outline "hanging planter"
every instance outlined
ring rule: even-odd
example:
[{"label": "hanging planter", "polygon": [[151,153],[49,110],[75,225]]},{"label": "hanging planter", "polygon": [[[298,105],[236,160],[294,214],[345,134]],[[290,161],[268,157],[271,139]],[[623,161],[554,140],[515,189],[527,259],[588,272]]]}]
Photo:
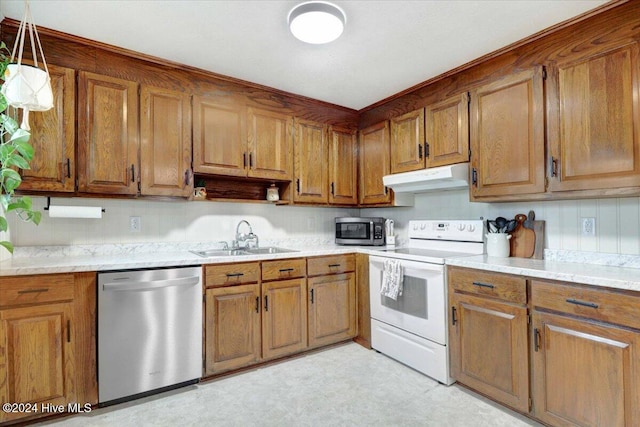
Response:
[{"label": "hanging planter", "polygon": [[[32,18],[29,3],[25,1],[25,13],[18,29],[17,37],[12,52],[10,62],[5,71],[4,80],[1,91],[10,106],[24,110],[21,126],[22,129],[29,130],[29,111],[47,111],[53,107],[53,96],[48,69],[35,23]],[[23,64],[23,54],[24,46],[27,35],[27,30],[32,53],[33,65]]]}]

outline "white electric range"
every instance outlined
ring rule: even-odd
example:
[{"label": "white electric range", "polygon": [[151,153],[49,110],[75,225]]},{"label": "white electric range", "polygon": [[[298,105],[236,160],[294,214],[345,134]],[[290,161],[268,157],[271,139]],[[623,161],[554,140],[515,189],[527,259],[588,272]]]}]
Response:
[{"label": "white electric range", "polygon": [[[447,323],[447,288],[445,259],[450,258],[482,254],[484,250],[483,241],[483,222],[479,220],[414,220],[409,222],[408,243],[406,247],[381,250],[379,254],[370,256],[371,345],[374,349],[399,361],[447,385],[454,383],[449,374],[449,365]],[[395,300],[380,294],[384,264],[387,259],[398,259],[403,269],[403,293]]]}]

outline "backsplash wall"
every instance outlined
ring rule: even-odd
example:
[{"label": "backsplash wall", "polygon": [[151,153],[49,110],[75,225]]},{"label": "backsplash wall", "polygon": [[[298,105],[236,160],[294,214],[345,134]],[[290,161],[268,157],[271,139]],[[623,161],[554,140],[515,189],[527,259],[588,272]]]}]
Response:
[{"label": "backsplash wall", "polygon": [[[470,219],[503,217],[512,218],[518,213],[536,212],[536,219],[546,221],[545,248],[623,254],[640,255],[640,197],[631,198],[501,203],[469,203],[467,189],[435,193],[417,194],[414,208],[376,208],[360,209],[276,206],[265,204],[105,199],[53,198],[53,204],[105,207],[107,211],[101,220],[50,218],[45,214],[39,226],[19,221],[10,212],[9,221],[12,242],[17,246],[35,246],[148,242],[197,242],[225,240],[229,242],[234,238],[236,225],[242,219],[248,220],[261,241],[310,238],[332,241],[334,233],[334,217],[347,215],[380,216],[394,219],[401,244],[406,241],[408,221],[412,219]],[[596,236],[581,236],[581,221],[583,217],[596,217]],[[141,216],[141,232],[129,232],[129,216]],[[46,204],[46,198],[34,197],[34,207],[41,210]],[[1,250],[0,261],[9,257],[5,250]]]},{"label": "backsplash wall", "polygon": [[[234,239],[237,223],[243,219],[249,221],[255,234],[263,241],[291,238],[332,240],[334,235],[334,220],[335,216],[358,215],[358,209],[278,206],[268,204],[138,200],[67,198],[52,198],[53,205],[100,206],[106,209],[102,219],[84,219],[50,218],[45,212],[39,226],[19,221],[12,213],[9,217],[11,239],[15,246],[33,246],[159,242],[215,242],[222,240],[229,242]],[[139,216],[141,220],[141,232],[130,232],[129,222],[130,216]],[[46,205],[46,198],[33,196],[34,208],[40,210]]]},{"label": "backsplash wall", "polygon": [[[531,210],[535,211],[536,219],[546,221],[545,248],[553,249],[640,255],[640,197],[624,198],[531,202],[491,203],[473,203],[469,201],[468,190],[456,190],[444,192],[416,194],[414,207],[406,208],[374,208],[361,210],[362,216],[380,216],[393,218],[396,223],[397,234],[403,242],[407,236],[406,223],[412,219],[477,219],[481,217],[492,219],[500,215],[509,219],[520,213],[526,214]],[[596,236],[582,236],[581,231],[581,220],[584,216],[596,218]]]}]

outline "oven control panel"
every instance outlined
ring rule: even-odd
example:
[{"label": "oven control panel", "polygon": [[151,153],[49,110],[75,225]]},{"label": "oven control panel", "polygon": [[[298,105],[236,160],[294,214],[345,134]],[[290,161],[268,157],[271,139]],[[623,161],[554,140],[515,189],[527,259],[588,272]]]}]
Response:
[{"label": "oven control panel", "polygon": [[416,239],[445,240],[479,242],[483,241],[483,220],[448,220],[444,221],[436,220],[411,220],[409,224],[408,238]]}]

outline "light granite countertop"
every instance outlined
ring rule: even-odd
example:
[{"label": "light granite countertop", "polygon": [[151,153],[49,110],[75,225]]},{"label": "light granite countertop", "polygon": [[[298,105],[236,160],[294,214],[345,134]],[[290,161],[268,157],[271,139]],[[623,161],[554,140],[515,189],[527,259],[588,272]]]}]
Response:
[{"label": "light granite countertop", "polygon": [[485,254],[446,260],[448,265],[457,266],[543,279],[585,284],[634,291],[640,291],[640,269],[636,268],[594,264],[522,258],[503,258],[491,257]]},{"label": "light granite countertop", "polygon": [[[329,241],[288,240],[267,242],[264,246],[277,246],[298,251],[277,254],[201,257],[190,252],[192,250],[204,250],[217,247],[210,242],[196,243],[149,243],[114,245],[86,245],[51,247],[34,247],[16,248],[16,254],[9,260],[0,262],[0,276],[28,275],[96,271],[105,271],[242,262],[305,257],[351,253],[379,254],[384,247],[338,246]],[[607,254],[545,250],[545,260],[518,258],[501,258],[478,255],[446,259],[446,264],[457,266],[551,280],[586,284],[627,290],[640,291],[640,278],[639,257]]]}]

